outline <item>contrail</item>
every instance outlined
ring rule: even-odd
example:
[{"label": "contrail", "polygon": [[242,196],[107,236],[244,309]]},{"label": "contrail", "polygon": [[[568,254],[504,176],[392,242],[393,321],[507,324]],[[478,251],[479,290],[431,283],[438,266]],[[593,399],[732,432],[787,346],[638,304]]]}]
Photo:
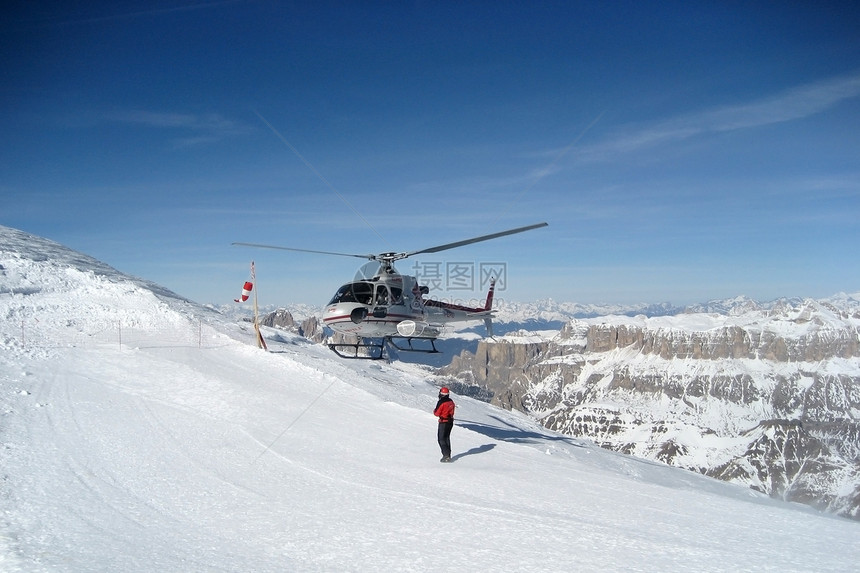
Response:
[{"label": "contrail", "polygon": [[299,152],[275,127],[258,112],[254,109],[251,109],[269,129],[298,157],[330,190],[358,217],[386,244],[389,244],[384,238],[365,217],[361,215],[335,187],[304,157]]}]

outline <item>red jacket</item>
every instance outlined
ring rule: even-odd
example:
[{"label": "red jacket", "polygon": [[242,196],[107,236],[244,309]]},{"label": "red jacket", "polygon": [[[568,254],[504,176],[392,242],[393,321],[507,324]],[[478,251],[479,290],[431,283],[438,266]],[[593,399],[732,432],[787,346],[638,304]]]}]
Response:
[{"label": "red jacket", "polygon": [[434,411],[434,415],[438,417],[440,423],[447,422],[452,422],[454,418],[455,405],[452,400],[448,399],[439,403]]}]

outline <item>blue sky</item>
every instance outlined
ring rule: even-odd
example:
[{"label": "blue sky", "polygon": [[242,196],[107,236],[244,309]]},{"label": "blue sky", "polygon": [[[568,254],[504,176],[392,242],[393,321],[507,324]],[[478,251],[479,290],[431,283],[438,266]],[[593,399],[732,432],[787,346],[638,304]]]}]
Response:
[{"label": "blue sky", "polygon": [[[822,297],[860,289],[860,7],[851,2],[280,2],[264,0],[207,2],[17,2],[5,10],[0,33],[0,223],[61,242],[131,274],[151,279],[197,302],[227,302],[237,297],[251,260],[256,260],[260,304],[324,303],[362,264],[356,259],[235,247],[234,240],[347,253],[415,250],[543,221],[550,227],[399,263],[398,268],[454,285],[447,298],[481,297],[479,269],[502,263],[507,274],[501,297],[522,301],[550,298],[580,302],[695,302],[744,295],[767,301],[782,296]],[[474,290],[452,280],[451,269],[472,269]]]}]

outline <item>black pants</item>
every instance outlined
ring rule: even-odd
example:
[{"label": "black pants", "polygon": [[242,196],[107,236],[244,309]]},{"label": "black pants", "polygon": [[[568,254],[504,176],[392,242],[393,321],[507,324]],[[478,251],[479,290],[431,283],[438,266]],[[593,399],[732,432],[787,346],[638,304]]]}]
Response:
[{"label": "black pants", "polygon": [[452,420],[451,422],[440,422],[438,425],[438,441],[443,457],[451,457],[451,450],[450,435],[454,424]]}]

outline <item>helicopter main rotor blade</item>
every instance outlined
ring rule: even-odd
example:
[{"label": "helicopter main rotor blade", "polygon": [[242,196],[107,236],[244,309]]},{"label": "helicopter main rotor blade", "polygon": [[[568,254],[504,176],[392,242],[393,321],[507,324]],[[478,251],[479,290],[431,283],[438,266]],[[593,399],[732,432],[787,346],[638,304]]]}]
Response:
[{"label": "helicopter main rotor blade", "polygon": [[379,261],[390,266],[395,261],[404,259],[417,254],[434,253],[484,241],[548,226],[546,222],[540,223],[499,232],[468,239],[411,252],[371,254],[364,255],[294,248],[245,242],[233,242],[232,245],[310,253],[360,258],[374,261]]},{"label": "helicopter main rotor blade", "polygon": [[261,244],[240,242],[233,242],[232,245],[252,247],[273,249],[300,252],[331,255],[340,256],[344,256],[360,258],[371,260],[376,260],[377,255],[368,255],[352,254],[305,249],[293,248]]},{"label": "helicopter main rotor blade", "polygon": [[466,245],[489,240],[509,235],[515,234],[542,227],[548,226],[547,222],[540,223],[504,231],[446,244],[417,251],[407,253],[403,253],[401,258],[405,258],[414,255],[428,253],[434,253]]}]

